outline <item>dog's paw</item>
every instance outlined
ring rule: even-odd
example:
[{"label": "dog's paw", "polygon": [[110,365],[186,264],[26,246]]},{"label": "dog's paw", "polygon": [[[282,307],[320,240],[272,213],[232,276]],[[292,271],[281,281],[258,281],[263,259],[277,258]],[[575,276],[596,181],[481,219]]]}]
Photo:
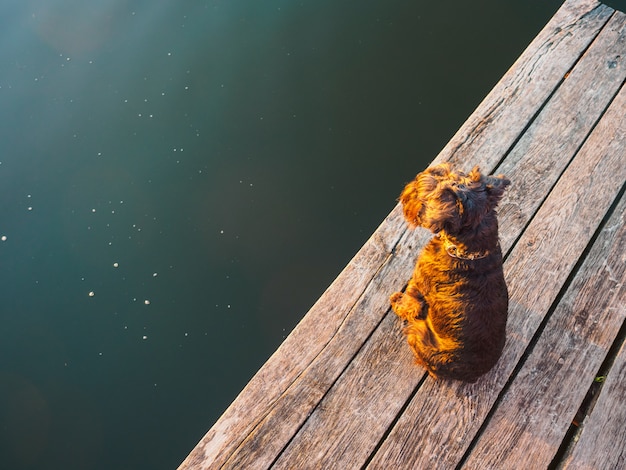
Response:
[{"label": "dog's paw", "polygon": [[404,309],[402,305],[403,298],[405,295],[401,292],[396,292],[390,296],[390,302],[392,309],[401,319],[405,319],[405,314]]},{"label": "dog's paw", "polygon": [[389,300],[392,305],[392,306],[397,303],[401,301],[401,300],[404,295],[402,292],[395,292],[395,293],[391,295]]},{"label": "dog's paw", "polygon": [[391,306],[394,312],[403,320],[407,321],[411,319],[416,317],[419,310],[418,304],[416,303],[415,299],[408,295],[401,292],[395,292],[390,298]]}]

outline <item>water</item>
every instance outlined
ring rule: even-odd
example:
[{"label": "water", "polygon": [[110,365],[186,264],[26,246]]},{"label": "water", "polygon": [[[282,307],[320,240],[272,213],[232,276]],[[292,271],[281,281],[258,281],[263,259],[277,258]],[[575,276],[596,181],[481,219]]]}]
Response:
[{"label": "water", "polygon": [[5,0],[0,18],[0,185],[3,195],[0,204],[0,453],[3,469],[104,469],[175,468],[389,212],[404,183],[426,166],[560,5],[559,1],[482,2],[324,1],[193,1],[159,2],[144,0]]}]

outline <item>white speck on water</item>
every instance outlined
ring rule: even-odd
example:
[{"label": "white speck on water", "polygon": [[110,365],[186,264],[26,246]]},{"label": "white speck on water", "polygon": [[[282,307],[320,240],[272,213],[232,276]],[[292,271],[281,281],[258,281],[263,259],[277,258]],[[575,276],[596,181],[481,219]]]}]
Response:
[{"label": "white speck on water", "polygon": [[1,241],[5,241],[7,240],[7,236],[5,235],[3,235],[0,239]]},{"label": "white speck on water", "polygon": [[95,295],[94,291],[90,291],[88,294],[89,297],[94,297]]},{"label": "white speck on water", "polygon": [[33,210],[32,206],[30,206],[26,209],[29,211],[32,211]]},{"label": "white speck on water", "polygon": [[144,299],[144,304],[146,305],[150,305],[150,300],[146,299],[145,301]]},{"label": "white speck on water", "polygon": [[147,340],[148,339],[147,335],[143,335],[142,338],[143,340]]},{"label": "white speck on water", "polygon": [[119,263],[118,262],[114,262],[113,265],[114,268],[118,268],[119,267]]},{"label": "white speck on water", "polygon": [[157,277],[158,273],[154,272],[156,273],[152,273],[154,274],[151,276],[156,277]]},{"label": "white speck on water", "polygon": [[91,212],[94,213],[96,212],[96,209],[94,208],[92,208]]}]

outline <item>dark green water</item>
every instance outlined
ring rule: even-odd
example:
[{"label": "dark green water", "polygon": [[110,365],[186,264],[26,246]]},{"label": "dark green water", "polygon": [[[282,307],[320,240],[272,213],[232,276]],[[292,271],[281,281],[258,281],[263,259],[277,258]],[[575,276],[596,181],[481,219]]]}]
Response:
[{"label": "dark green water", "polygon": [[0,467],[15,469],[169,469],[178,465],[393,207],[402,185],[427,165],[556,10],[560,1],[303,1],[5,0],[0,10],[0,237],[0,366]]}]

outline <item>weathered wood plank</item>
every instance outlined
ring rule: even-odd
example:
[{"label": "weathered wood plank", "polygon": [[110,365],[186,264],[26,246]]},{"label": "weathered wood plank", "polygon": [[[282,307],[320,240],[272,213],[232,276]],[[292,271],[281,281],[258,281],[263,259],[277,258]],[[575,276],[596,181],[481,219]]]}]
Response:
[{"label": "weathered wood plank", "polygon": [[[386,311],[386,289],[373,302],[368,296],[382,282],[394,278],[406,280],[412,268],[412,260],[401,264],[399,256],[389,256],[402,237],[406,237],[403,245],[422,246],[428,237],[418,232],[405,234],[399,207],[394,210],[287,339],[250,382],[235,401],[195,448],[180,468],[213,468],[229,462],[227,466],[253,462],[261,467],[274,459],[334,382]],[[487,170],[492,169],[515,140],[528,121],[537,111],[609,18],[611,11],[592,0],[575,0],[566,3],[443,151],[437,159],[463,159],[477,151],[476,161]],[[502,120],[517,115],[519,123],[507,123]]]},{"label": "weathered wood plank", "polygon": [[372,461],[372,468],[399,467],[412,465],[416,468],[453,468],[467,448],[525,350],[593,233],[624,183],[626,172],[622,151],[626,142],[626,117],[623,111],[626,105],[626,89],[622,89],[528,227],[505,263],[505,273],[510,293],[509,322],[507,326],[507,343],[501,360],[493,371],[473,385],[426,380],[414,397]]},{"label": "weathered wood plank", "polygon": [[[333,337],[327,343],[316,359],[291,386],[287,389],[240,449],[226,461],[225,467],[235,469],[268,466],[289,441],[322,398],[357,352],[367,337],[378,324],[388,308],[388,292],[380,286],[392,279],[401,284],[410,273],[405,266],[413,263],[414,255],[411,251],[406,250],[389,258],[387,263],[383,265]],[[404,243],[412,243],[411,238],[413,234],[405,233]],[[309,334],[316,335],[314,327]]]},{"label": "weathered wood plank", "polygon": [[[507,197],[498,210],[500,217],[521,231],[536,211],[541,199],[528,203],[529,194],[547,194],[606,108],[626,78],[624,63],[626,52],[626,14],[616,12],[555,93],[495,172],[505,174],[516,183],[507,189]],[[518,230],[508,230],[501,235],[502,246],[507,249],[513,241],[510,236],[517,234]]]},{"label": "weathered wood plank", "polygon": [[[396,207],[362,248],[263,367],[259,371],[186,459],[179,468],[207,469],[223,466],[239,446],[250,447],[251,441],[248,437],[268,417],[279,400],[289,401],[285,406],[290,406],[292,398],[284,400],[285,394],[326,346],[338,333],[350,312],[362,297],[373,277],[390,258],[390,254],[404,233],[396,229],[402,222],[401,208]],[[293,409],[294,420],[304,418],[296,416],[297,409]],[[288,435],[292,430],[285,426],[285,431]],[[373,318],[373,327],[380,319]],[[314,397],[308,406],[314,406]]]},{"label": "weathered wood plank", "polygon": [[[273,469],[310,468],[335,469],[360,468],[375,448],[380,436],[396,416],[418,382],[425,375],[415,367],[410,349],[398,334],[399,326],[395,314],[389,313],[358,355],[313,413],[277,461]],[[411,374],[410,380],[397,380],[401,374]],[[391,466],[385,468],[401,468]]]},{"label": "weathered wood plank", "polygon": [[[626,434],[623,427],[626,422],[626,343],[623,343],[621,348],[603,386],[601,394],[588,420],[585,421],[580,438],[564,467],[569,470],[609,470],[626,468]],[[620,257],[622,264],[626,264],[625,250],[623,248],[616,256]]]},{"label": "weathered wood plank", "polygon": [[[621,201],[592,248],[568,290],[555,310],[527,360],[502,398],[483,433],[477,441],[463,468],[513,468],[521,461],[531,462],[538,468],[546,468],[554,458],[571,422],[585,397],[586,393],[626,317],[626,258],[623,253],[626,246],[626,226],[623,219],[626,212],[626,197]],[[614,443],[602,453],[614,453]],[[602,449],[593,447],[594,454]]]},{"label": "weathered wood plank", "polygon": [[[514,193],[512,197],[516,207],[522,207],[522,216],[510,211],[501,217],[502,234],[506,242],[504,249],[508,249],[514,239],[518,237],[523,226],[528,220],[532,211],[536,209],[562,170],[570,161],[571,157],[587,136],[598,115],[602,112],[624,78],[623,70],[621,76],[609,73],[600,75],[606,77],[606,82],[600,80],[602,87],[607,93],[600,93],[601,99],[597,97],[598,93],[584,93],[574,94],[570,89],[563,93],[557,92],[554,98],[558,106],[547,106],[543,111],[549,116],[540,120],[546,127],[532,127],[528,130],[537,140],[548,141],[534,147],[549,153],[548,164],[540,163],[546,168],[544,173],[547,183],[539,182],[533,185],[523,183],[527,170],[542,155],[536,151],[524,154],[525,158],[516,158],[516,167],[509,166],[509,174],[516,185],[519,180],[526,191],[523,198]],[[615,43],[620,34],[613,34],[613,28],[606,28],[610,31],[606,35],[610,40],[599,40],[597,49],[590,49],[587,59],[583,59],[579,65],[583,72],[576,72],[582,77],[588,77],[592,74],[584,71],[596,71],[598,62],[605,66],[605,54],[599,54],[593,51],[604,48]],[[576,111],[581,107],[591,107],[597,115],[592,119],[587,119],[568,134],[564,125],[556,126],[557,118],[550,118],[549,113],[558,114]],[[379,417],[377,423],[389,423],[393,418],[396,407],[388,407],[384,401],[380,408],[369,413]],[[305,443],[298,447],[294,447],[293,454],[308,455],[307,450],[322,444],[314,440],[311,435],[306,434],[300,439]],[[400,405],[403,397],[407,397],[421,376],[415,376],[412,380],[397,382],[401,390],[396,390]],[[334,410],[358,408],[359,396],[345,398],[350,401],[336,406]],[[345,428],[345,423],[333,423],[337,416],[326,416],[331,421],[324,424],[328,429]],[[320,419],[315,412],[304,429],[314,429]],[[359,379],[356,384],[348,380],[345,390],[346,395],[354,387],[358,386]],[[561,139],[562,135],[568,135],[567,144],[563,144]],[[332,440],[331,446],[340,446],[340,441]],[[337,392],[337,399],[341,401],[344,392]],[[361,441],[358,447],[364,450],[368,448]],[[384,369],[381,374],[387,375],[390,370]],[[609,57],[614,58],[613,52],[609,51]],[[329,409],[328,405],[324,401],[322,405]],[[550,169],[554,174],[546,174]],[[504,202],[512,200],[508,196]],[[382,325],[386,335],[386,325]],[[387,420],[381,418],[388,414]],[[292,461],[285,458],[286,463]],[[587,86],[592,83],[582,83]],[[362,364],[368,370],[369,366]],[[369,429],[374,431],[375,426]],[[563,123],[568,124],[569,119]],[[372,392],[373,397],[378,396]],[[532,138],[527,140],[533,142]]]},{"label": "weathered wood plank", "polygon": [[613,10],[595,0],[567,0],[482,102],[444,148],[433,163],[450,162],[463,167],[468,162],[479,165],[484,169],[491,170],[508,151],[552,93],[608,20]]}]

